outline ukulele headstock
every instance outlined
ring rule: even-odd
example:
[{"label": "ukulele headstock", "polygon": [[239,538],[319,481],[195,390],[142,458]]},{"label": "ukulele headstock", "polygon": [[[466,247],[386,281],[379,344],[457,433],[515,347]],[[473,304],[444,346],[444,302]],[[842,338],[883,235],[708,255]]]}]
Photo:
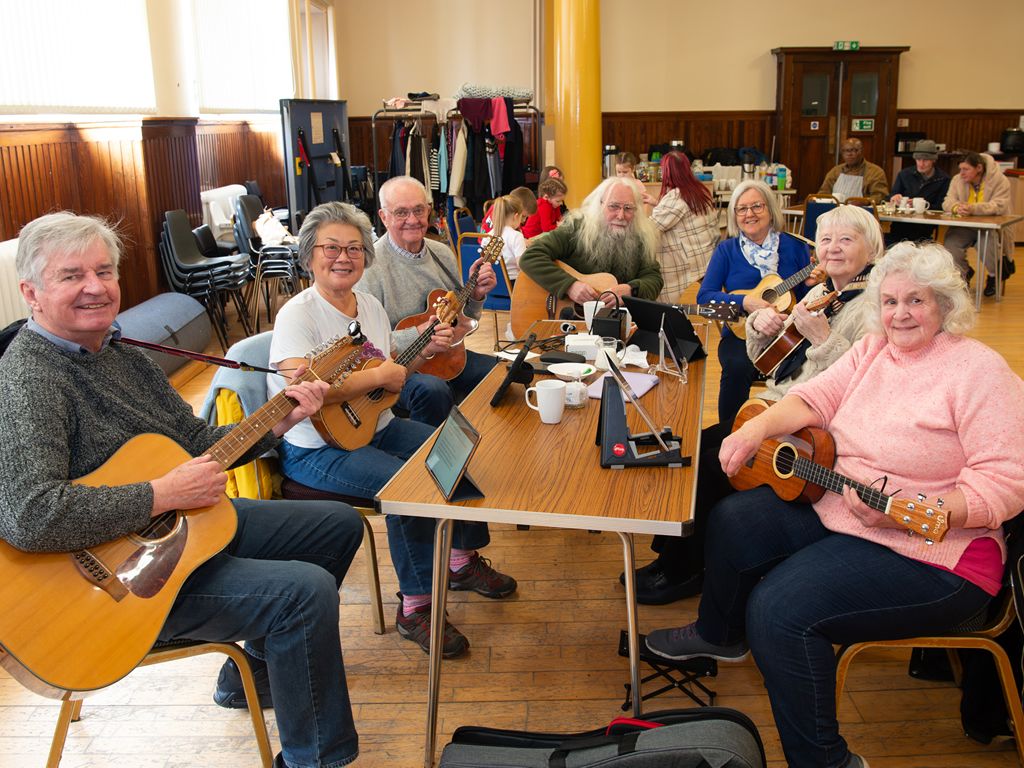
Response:
[{"label": "ukulele headstock", "polygon": [[721,302],[711,301],[710,303],[699,305],[697,313],[700,316],[715,320],[730,322],[736,321],[744,314],[742,310],[741,305],[737,302]]},{"label": "ukulele headstock", "polygon": [[934,504],[927,502],[926,497],[919,493],[916,499],[892,499],[886,514],[913,534],[924,536],[928,544],[941,541],[948,531],[948,516],[942,509],[944,502],[940,497]]}]

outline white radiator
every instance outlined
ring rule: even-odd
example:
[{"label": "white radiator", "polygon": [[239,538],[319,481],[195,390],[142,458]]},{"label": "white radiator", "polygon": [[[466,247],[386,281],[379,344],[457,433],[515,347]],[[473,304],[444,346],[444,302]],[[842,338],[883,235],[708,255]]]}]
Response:
[{"label": "white radiator", "polygon": [[0,329],[5,327],[16,320],[28,317],[30,312],[19,290],[15,262],[18,239],[0,242]]}]

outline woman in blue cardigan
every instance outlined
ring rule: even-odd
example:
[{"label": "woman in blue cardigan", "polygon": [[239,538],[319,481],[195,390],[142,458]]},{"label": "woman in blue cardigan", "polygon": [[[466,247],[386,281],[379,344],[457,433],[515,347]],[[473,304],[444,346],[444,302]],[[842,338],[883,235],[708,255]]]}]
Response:
[{"label": "woman in blue cardigan", "polygon": [[[751,180],[740,183],[732,194],[728,209],[728,239],[720,243],[714,251],[697,297],[698,303],[719,302],[738,302],[740,297],[729,292],[754,289],[766,275],[776,274],[785,279],[805,268],[810,262],[809,248],[803,242],[783,232],[784,220],[777,198],[764,182]],[[750,388],[758,374],[747,354],[744,340],[736,336],[728,326],[723,326],[718,354],[722,370],[718,403],[719,421],[723,423],[731,422],[742,404],[749,396]],[[747,314],[768,305],[758,294],[742,294],[742,309]],[[802,283],[794,289],[797,301],[807,292],[807,286]]]}]

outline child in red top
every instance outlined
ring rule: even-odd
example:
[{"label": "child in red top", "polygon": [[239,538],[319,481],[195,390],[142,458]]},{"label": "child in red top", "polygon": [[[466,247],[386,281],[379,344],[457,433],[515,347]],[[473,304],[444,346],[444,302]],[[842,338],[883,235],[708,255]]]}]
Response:
[{"label": "child in red top", "polygon": [[566,184],[557,178],[549,177],[541,181],[538,187],[537,211],[527,219],[522,228],[523,235],[528,239],[556,228],[561,217],[561,208],[567,189]]}]

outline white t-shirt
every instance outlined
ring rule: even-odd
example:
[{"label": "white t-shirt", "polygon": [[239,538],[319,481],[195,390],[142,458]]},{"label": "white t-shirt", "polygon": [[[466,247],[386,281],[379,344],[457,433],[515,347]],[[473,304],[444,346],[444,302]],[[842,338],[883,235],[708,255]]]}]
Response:
[{"label": "white t-shirt", "polygon": [[[501,235],[503,243],[502,256],[510,280],[515,280],[520,272],[519,265],[519,259],[526,250],[526,241],[522,232],[509,226],[505,226]],[[490,238],[485,238],[480,242],[484,247],[490,242]]]},{"label": "white t-shirt", "polygon": [[[347,335],[349,323],[358,319],[363,334],[372,345],[386,354],[390,353],[390,324],[384,308],[376,298],[360,291],[355,291],[357,302],[357,317],[350,317],[341,312],[320,295],[314,285],[292,298],[281,308],[276,316],[269,358],[271,367],[276,369],[284,359],[306,357],[311,349],[334,337]],[[314,449],[326,446],[308,417],[286,433],[284,439],[298,447]],[[274,396],[284,388],[288,380],[277,375],[267,374],[268,398]],[[389,408],[380,413],[376,427],[377,431],[383,429],[394,416]]]}]

